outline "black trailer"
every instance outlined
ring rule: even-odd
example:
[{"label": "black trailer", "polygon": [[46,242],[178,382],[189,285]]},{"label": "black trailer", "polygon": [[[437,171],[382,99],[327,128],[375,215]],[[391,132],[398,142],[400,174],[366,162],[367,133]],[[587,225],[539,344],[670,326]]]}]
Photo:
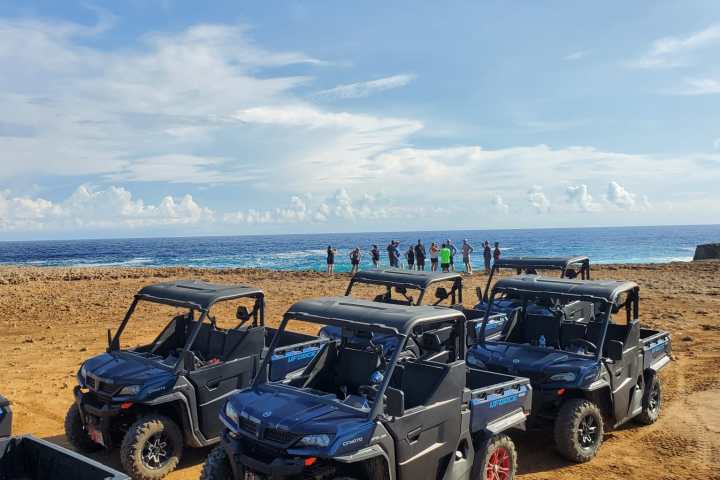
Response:
[{"label": "black trailer", "polygon": [[115,470],[72,451],[41,439],[28,435],[16,437],[0,439],[0,479],[7,480],[35,480],[58,479],[89,480],[130,480],[128,476]]}]

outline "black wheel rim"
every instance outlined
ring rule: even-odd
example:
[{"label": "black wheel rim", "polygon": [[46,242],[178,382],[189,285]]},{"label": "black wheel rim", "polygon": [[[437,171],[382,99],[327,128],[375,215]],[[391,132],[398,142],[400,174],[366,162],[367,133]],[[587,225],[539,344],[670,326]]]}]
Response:
[{"label": "black wheel rim", "polygon": [[655,382],[650,393],[648,404],[648,408],[651,412],[655,413],[659,407],[660,401],[660,389],[658,384]]},{"label": "black wheel rim", "polygon": [[158,469],[163,468],[170,458],[173,447],[167,435],[163,433],[156,433],[147,440],[142,451],[142,460],[144,465],[151,469]]},{"label": "black wheel rim", "polygon": [[582,418],[578,427],[578,440],[581,446],[585,449],[589,449],[595,446],[599,437],[599,425],[597,419],[592,415],[587,415]]}]

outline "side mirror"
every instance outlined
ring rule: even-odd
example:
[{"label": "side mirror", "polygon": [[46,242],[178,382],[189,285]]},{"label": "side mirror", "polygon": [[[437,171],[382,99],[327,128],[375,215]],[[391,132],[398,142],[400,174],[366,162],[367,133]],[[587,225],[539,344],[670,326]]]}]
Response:
[{"label": "side mirror", "polygon": [[624,345],[623,342],[616,340],[608,340],[606,348],[608,358],[614,361],[618,361],[622,360],[623,356]]},{"label": "side mirror", "polygon": [[392,417],[399,417],[403,416],[405,412],[404,401],[404,392],[400,390],[391,387],[387,387],[385,394],[385,410],[386,414]]},{"label": "side mirror", "polygon": [[435,292],[435,296],[436,298],[441,300],[446,299],[449,295],[445,287],[438,287]]},{"label": "side mirror", "polygon": [[247,308],[247,307],[240,305],[242,306],[238,306],[236,313],[236,318],[244,322],[248,321],[250,318],[250,314]]}]

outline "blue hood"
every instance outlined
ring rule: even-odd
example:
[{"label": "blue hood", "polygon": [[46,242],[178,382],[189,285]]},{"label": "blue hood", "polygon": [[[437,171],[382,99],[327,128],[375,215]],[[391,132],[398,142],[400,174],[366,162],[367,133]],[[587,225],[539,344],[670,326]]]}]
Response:
[{"label": "blue hood", "polygon": [[[92,377],[105,384],[115,385],[119,388],[123,386],[134,385],[142,386],[141,391],[134,397],[143,398],[158,394],[174,385],[176,377],[173,371],[170,367],[159,364],[157,361],[140,358],[130,353],[120,351],[105,353],[88,359],[83,365],[86,376]],[[78,373],[80,383],[87,386],[87,380]]]},{"label": "blue hood", "polygon": [[[253,389],[246,390],[232,396],[229,401],[240,418],[248,418],[257,423],[261,429],[278,429],[295,434],[298,438],[310,434],[328,434],[332,439],[330,445],[324,449],[311,449],[290,445],[292,452],[311,452],[317,455],[331,456],[364,447],[369,444],[375,424],[363,412],[351,412],[339,406],[324,402],[321,397],[325,395],[321,392],[313,392],[313,397],[270,386],[260,386]],[[226,423],[232,424],[233,429],[240,431],[239,426],[226,416],[224,410],[222,416]],[[334,398],[334,394],[327,397]]]},{"label": "blue hood", "polygon": [[[476,367],[484,367],[490,370],[529,377],[533,387],[548,386],[577,386],[594,381],[598,373],[599,365],[595,357],[590,357],[547,348],[541,348],[528,345],[522,345],[503,343],[488,342],[471,347],[467,356],[467,363]],[[575,380],[571,381],[550,380],[553,374],[570,373],[575,374]]]}]

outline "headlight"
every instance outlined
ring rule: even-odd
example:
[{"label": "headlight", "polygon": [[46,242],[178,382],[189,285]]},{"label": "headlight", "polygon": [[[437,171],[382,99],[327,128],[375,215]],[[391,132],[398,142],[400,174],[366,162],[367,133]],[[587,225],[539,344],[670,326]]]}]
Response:
[{"label": "headlight", "polygon": [[550,376],[550,381],[562,381],[571,382],[575,380],[576,378],[576,374],[572,372],[563,372],[565,373],[552,374],[554,375]]},{"label": "headlight", "polygon": [[129,386],[124,387],[118,392],[117,396],[133,396],[138,394],[142,386],[138,385],[131,385]]},{"label": "headlight", "polygon": [[239,423],[238,414],[236,410],[231,403],[232,402],[227,402],[225,408],[225,415],[236,424]]},{"label": "headlight", "polygon": [[324,434],[320,434],[316,435],[309,435],[304,437],[299,441],[298,445],[302,446],[322,448],[327,447],[330,443],[331,439],[330,435]]}]

